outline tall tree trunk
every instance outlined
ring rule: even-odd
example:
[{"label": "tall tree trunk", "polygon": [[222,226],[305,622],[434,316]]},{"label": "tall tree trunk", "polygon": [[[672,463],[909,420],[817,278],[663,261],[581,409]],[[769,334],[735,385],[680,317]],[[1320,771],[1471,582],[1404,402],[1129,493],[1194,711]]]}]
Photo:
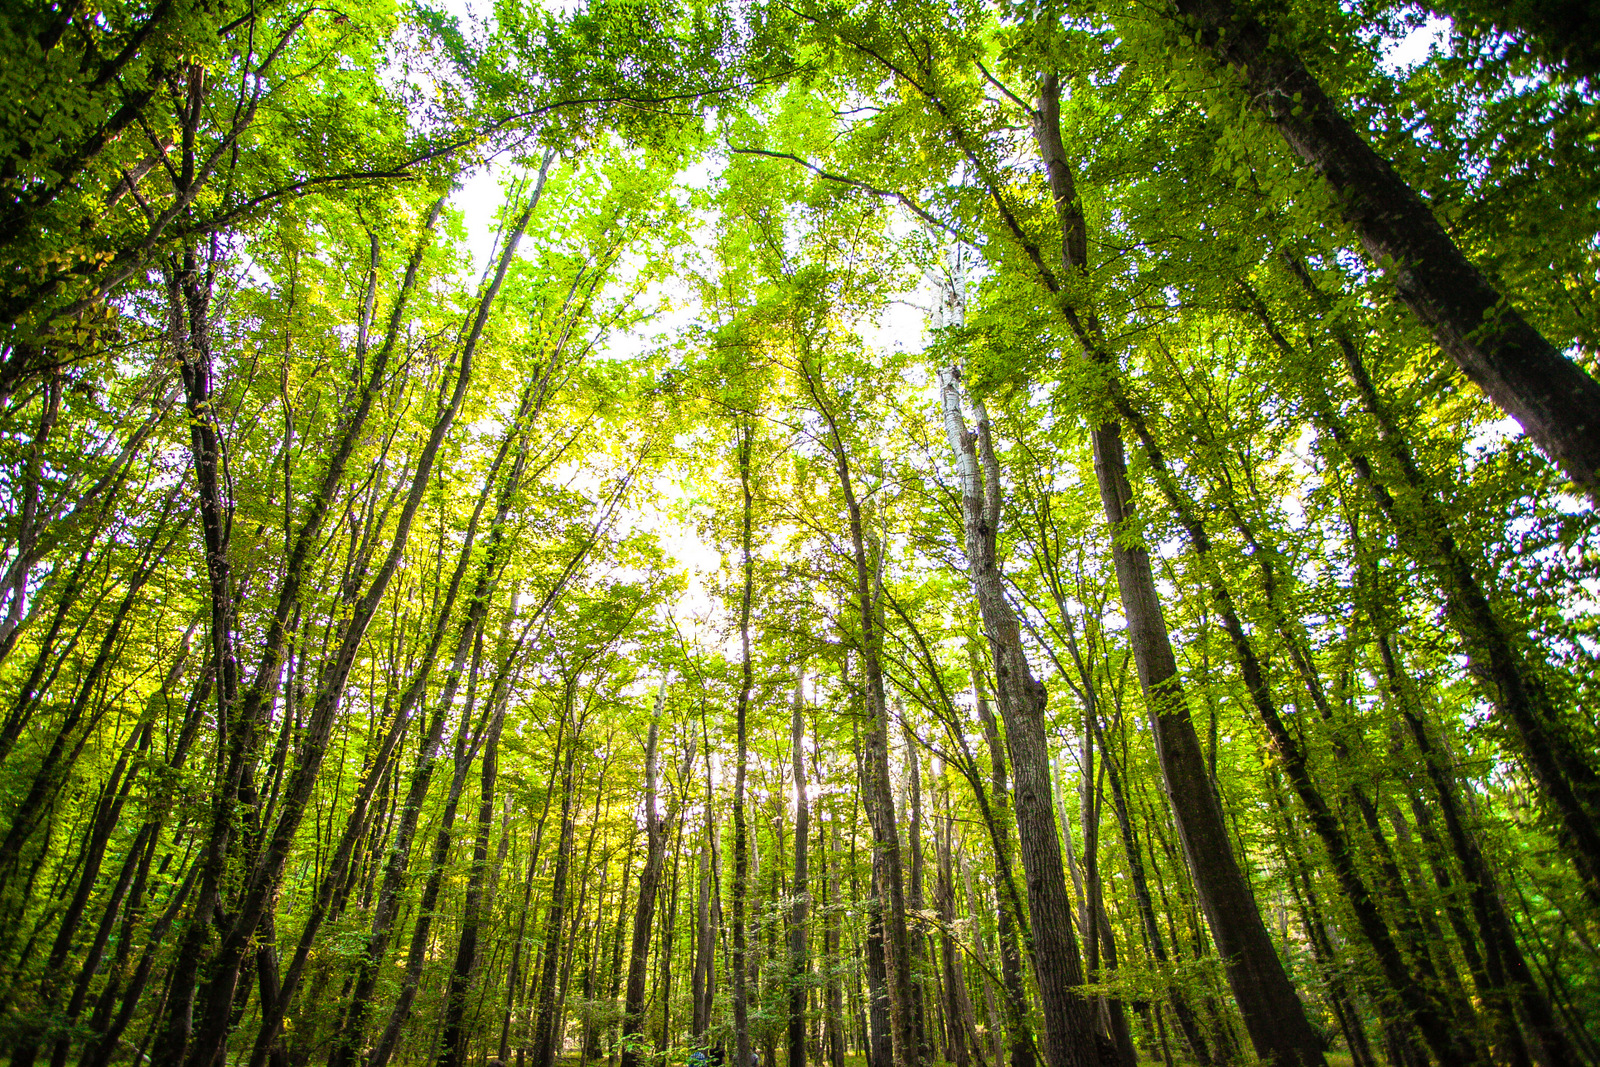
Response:
[{"label": "tall tree trunk", "polygon": [[[383,562],[341,626],[336,655],[324,665],[317,686],[317,694],[301,739],[301,757],[283,791],[279,813],[265,846],[249,869],[239,907],[228,926],[206,982],[206,1021],[189,1051],[185,1067],[210,1067],[225,1051],[239,969],[265,910],[275,901],[294,840],[315,788],[342,698],[369,626],[400,563],[415,516],[431,480],[433,464],[462,407],[472,378],[477,343],[537,201],[537,191],[519,215],[493,278],[479,302],[461,348],[451,388],[446,392],[441,381],[440,405],[424,447],[416,459],[401,514]],[[181,1029],[168,1029],[166,1047],[174,1052]]]},{"label": "tall tree trunk", "polygon": [[1453,850],[1468,885],[1470,902],[1484,943],[1499,960],[1508,986],[1504,993],[1515,998],[1531,1040],[1531,1050],[1541,1067],[1552,1067],[1581,1059],[1555,1017],[1548,998],[1527,964],[1516,937],[1515,930],[1495,885],[1494,877],[1461,810],[1454,777],[1444,755],[1435,745],[1416,704],[1412,687],[1387,636],[1380,634],[1378,640],[1388,682],[1435,792]]},{"label": "tall tree trunk", "polygon": [[[1012,872],[1011,804],[1006,763],[998,726],[990,709],[984,680],[985,672],[976,647],[969,643],[968,650],[974,698],[990,758],[994,813],[990,823],[991,842],[995,859],[998,950],[1001,958],[1005,1030],[1009,1048],[1009,1067],[1035,1067],[1036,1059],[1023,973],[1023,952],[1020,942],[1026,935],[1026,924]],[[998,1041],[995,1054],[997,1067],[1003,1061]]]},{"label": "tall tree trunk", "polygon": [[[156,1043],[157,1058],[174,1064],[182,1061],[192,1033],[195,996],[206,964],[228,856],[229,836],[233,827],[236,785],[227,778],[229,745],[237,746],[238,663],[235,642],[236,604],[229,552],[233,504],[223,493],[221,442],[212,402],[214,372],[210,347],[210,304],[214,275],[214,262],[202,277],[198,260],[191,249],[183,252],[182,266],[169,272],[173,346],[179,358],[190,421],[190,449],[196,477],[208,583],[210,614],[210,663],[216,674],[213,690],[216,702],[217,746],[211,819],[197,896],[177,951],[163,1029]],[[193,129],[199,118],[199,74],[191,73],[184,136],[184,176],[192,179],[194,164]]]},{"label": "tall tree trunk", "polygon": [[480,800],[472,859],[462,907],[462,918],[456,956],[445,996],[445,1013],[438,1067],[457,1067],[464,1062],[468,1035],[465,1031],[467,1001],[478,964],[480,932],[487,921],[489,862],[489,849],[495,803],[499,739],[504,720],[504,704],[495,707],[482,750],[480,765]]},{"label": "tall tree trunk", "polygon": [[[1208,776],[1206,759],[1189,716],[1147,550],[1137,539],[1120,426],[1105,420],[1091,430],[1096,478],[1112,541],[1112,554],[1130,643],[1148,708],[1164,783],[1203,906],[1227,968],[1230,983],[1258,1056],[1277,1059],[1281,1067],[1323,1067],[1321,1044],[1276,953],[1250,889],[1238,865],[1222,811]],[[1115,363],[1093,309],[1079,309],[1077,297],[1089,289],[1086,222],[1059,129],[1060,82],[1054,72],[1043,75],[1034,130],[1061,230],[1060,264],[1068,284],[1046,263],[1042,252],[1008,207],[1002,189],[991,183],[990,192],[1003,207],[1003,220],[1030,260],[1042,287],[1050,294],[1088,364],[1115,387]]]},{"label": "tall tree trunk", "polygon": [[942,817],[935,827],[936,867],[935,908],[940,922],[939,949],[949,1033],[949,1058],[956,1067],[970,1067],[975,1054],[978,1067],[986,1067],[986,1061],[978,1034],[975,1015],[952,928],[956,918],[952,855],[954,818],[951,814],[947,786],[936,778],[934,790],[937,818]]},{"label": "tall tree trunk", "polygon": [[667,1054],[671,1038],[673,962],[677,939],[676,934],[680,886],[679,878],[683,843],[683,825],[678,808],[681,795],[686,792],[694,757],[694,745],[692,736],[684,751],[684,760],[677,778],[681,788],[673,794],[666,817],[667,829],[674,838],[672,872],[668,881],[667,902],[662,924],[661,945],[658,955],[660,967],[659,982],[659,1001],[662,1005],[662,1023],[657,1042],[657,1054]]},{"label": "tall tree trunk", "polygon": [[[552,878],[550,902],[545,923],[543,965],[539,976],[532,1047],[532,1067],[552,1067],[561,1030],[557,1000],[557,977],[566,922],[569,872],[574,843],[574,822],[573,803],[576,785],[574,773],[578,731],[573,715],[571,685],[569,680],[565,713],[571,738],[563,763],[561,836]],[[619,914],[618,927],[620,932],[621,919]]]},{"label": "tall tree trunk", "polygon": [[645,1043],[643,1011],[645,1003],[648,952],[666,847],[667,828],[659,807],[658,745],[659,723],[666,696],[666,679],[662,678],[657,697],[654,715],[648,732],[645,769],[644,822],[647,849],[644,863],[640,872],[638,894],[634,916],[622,1021],[622,1040],[621,1067],[639,1067]]},{"label": "tall tree trunk", "polygon": [[824,1059],[829,1067],[845,1067],[845,1025],[842,981],[837,973],[841,946],[839,909],[841,905],[838,871],[840,859],[837,819],[829,819],[818,823],[817,852],[825,871],[823,883],[823,948],[826,965],[824,999]]},{"label": "tall tree trunk", "polygon": [[1100,1061],[1092,1009],[1078,988],[1084,980],[1052,798],[1044,713],[1046,695],[1043,685],[1034,679],[1021,640],[1020,627],[1006,599],[994,544],[1001,510],[1000,472],[988,436],[988,420],[979,402],[977,434],[967,432],[961,412],[958,371],[949,368],[940,375],[945,429],[958,466],[970,580],[994,658],[997,696],[1016,782],[1014,802],[1023,868],[1026,874],[1030,925],[1044,1027],[1044,1057],[1048,1067],[1090,1067]]},{"label": "tall tree trunk", "polygon": [[[622,877],[618,884],[617,912],[611,935],[611,956],[608,969],[608,979],[606,999],[613,1005],[619,1005],[623,975],[623,943],[627,920],[626,904],[635,853],[634,842],[631,835],[625,846],[625,856]],[[616,1041],[618,1022],[608,1027],[606,1038],[608,1059],[614,1063],[617,1052]]]},{"label": "tall tree trunk", "polygon": [[[1387,480],[1355,443],[1318,383],[1307,384],[1313,415],[1339,443],[1354,469],[1394,528],[1402,550],[1434,574],[1445,605],[1445,615],[1468,651],[1468,667],[1488,698],[1516,731],[1525,766],[1564,824],[1563,844],[1577,863],[1590,901],[1600,907],[1600,778],[1590,757],[1562,730],[1558,713],[1528,649],[1496,611],[1432,489],[1425,483],[1405,437],[1383,404],[1353,338],[1333,318],[1327,297],[1298,258],[1285,254],[1284,262],[1333,326],[1334,339],[1365,410],[1378,424],[1380,443],[1396,474]],[[1248,310],[1257,316],[1269,338],[1289,360],[1304,360],[1275,325],[1267,308],[1253,290],[1242,286]]]},{"label": "tall tree trunk", "polygon": [[882,916],[893,1067],[923,1067],[915,1026],[913,986],[901,852],[889,765],[889,716],[880,657],[881,636],[875,599],[876,550],[869,554],[862,508],[855,491],[849,456],[834,407],[825,397],[820,368],[803,356],[800,369],[811,401],[828,428],[827,442],[845,504],[854,568],[867,721],[863,736],[863,793],[874,836],[874,849],[883,859],[874,865],[881,878],[887,913]]},{"label": "tall tree trunk", "polygon": [[[539,818],[531,836],[529,855],[523,887],[522,904],[518,912],[516,929],[506,984],[506,995],[503,1003],[501,1032],[498,1049],[498,1058],[505,1062],[509,1056],[512,1019],[521,989],[523,978],[522,958],[526,949],[525,938],[532,898],[532,891],[543,841],[543,834],[549,814],[556,778],[561,766],[560,752],[564,718],[559,725],[552,752],[550,775],[545,787]],[[602,903],[605,871],[601,868]]]},{"label": "tall tree trunk", "polygon": [[719,870],[718,827],[714,812],[710,734],[702,717],[701,727],[704,761],[706,768],[704,803],[704,837],[700,852],[700,878],[696,920],[697,934],[692,996],[694,1002],[692,1024],[693,1036],[697,1043],[703,1043],[710,1025],[716,985],[716,956],[718,945],[716,911],[720,899]]},{"label": "tall tree trunk", "polygon": [[1191,1053],[1203,1067],[1208,1067],[1214,1060],[1203,1030],[1191,1004],[1185,986],[1170,974],[1170,958],[1155,912],[1146,874],[1143,852],[1133,823],[1116,760],[1106,744],[1103,724],[1097,715],[1092,724],[1097,736],[1129,872],[1129,877],[1148,950],[1167,981],[1173,1013]]},{"label": "tall tree trunk", "polygon": [[1478,1050],[1452,1022],[1451,1013],[1435,997],[1425,974],[1412,974],[1375,897],[1356,866],[1355,855],[1347,835],[1313,779],[1305,752],[1280,716],[1262,664],[1240,618],[1231,593],[1211,555],[1211,540],[1193,505],[1180,489],[1145,418],[1125,399],[1117,405],[1120,412],[1139,437],[1158,484],[1185,533],[1205,575],[1213,601],[1232,646],[1246,688],[1275,753],[1310,818],[1313,829],[1323,845],[1341,889],[1363,935],[1377,959],[1389,989],[1387,995],[1396,999],[1441,1063],[1468,1064],[1479,1062]]},{"label": "tall tree trunk", "polygon": [[1288,146],[1331,186],[1369,258],[1389,274],[1401,299],[1433,333],[1435,340],[1460,370],[1485,391],[1592,500],[1600,501],[1600,385],[1554,346],[1512,306],[1450,238],[1421,197],[1351,124],[1300,59],[1257,19],[1227,0],[1177,0],[1176,9],[1202,46],[1242,74],[1249,103],[1276,127]]},{"label": "tall tree trunk", "polygon": [[809,898],[808,869],[808,850],[810,843],[810,816],[804,746],[805,673],[803,665],[797,677],[792,703],[791,742],[796,808],[794,836],[794,860],[788,944],[788,1067],[806,1067],[806,1015],[809,968],[807,955]]},{"label": "tall tree trunk", "polygon": [[[920,759],[910,727],[905,721],[902,709],[901,715],[908,773],[907,785],[909,816],[907,827],[907,846],[910,854],[909,863],[908,911],[920,917],[908,926],[908,935],[911,958],[921,964],[927,960],[927,949],[921,916],[925,908],[924,891],[924,866],[922,850],[922,797]],[[937,1058],[929,1032],[927,1005],[923,981],[913,982],[913,1017],[920,1058],[930,1064]]]},{"label": "tall tree trunk", "polygon": [[742,498],[741,523],[741,556],[742,582],[739,619],[741,650],[740,683],[736,703],[736,764],[733,814],[734,827],[732,905],[732,1000],[735,1053],[734,1067],[752,1067],[749,1019],[747,898],[750,890],[749,834],[747,825],[746,792],[748,769],[748,713],[753,681],[752,647],[750,633],[751,598],[753,593],[751,456],[754,429],[753,420],[745,416],[736,427],[736,451]]}]

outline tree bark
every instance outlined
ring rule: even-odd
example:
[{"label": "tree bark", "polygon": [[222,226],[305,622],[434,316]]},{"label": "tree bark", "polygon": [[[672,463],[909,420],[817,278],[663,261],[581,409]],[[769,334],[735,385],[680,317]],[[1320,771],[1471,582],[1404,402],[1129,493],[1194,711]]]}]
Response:
[{"label": "tree bark", "polygon": [[[975,707],[984,731],[985,743],[989,753],[994,802],[990,830],[996,869],[997,938],[1003,988],[1003,1009],[1010,1067],[1035,1067],[1037,1057],[1029,1022],[1029,1008],[1024,982],[1022,941],[1028,928],[1012,875],[1011,803],[1004,749],[998,726],[990,709],[984,681],[985,670],[975,646],[968,644]],[[995,1053],[997,1067],[1003,1061],[998,1040]]]},{"label": "tree bark", "polygon": [[1470,1064],[1478,1062],[1478,1050],[1452,1022],[1451,1013],[1438,1001],[1425,978],[1408,967],[1374,895],[1356,865],[1355,853],[1344,829],[1313,778],[1304,749],[1284,723],[1266,679],[1266,671],[1241,620],[1233,598],[1213,557],[1209,534],[1175,480],[1146,420],[1125,398],[1119,397],[1118,409],[1140,439],[1159,487],[1185,532],[1210,588],[1212,599],[1235,654],[1243,682],[1272,747],[1325,850],[1341,890],[1385,978],[1389,996],[1395,999],[1441,1063]]},{"label": "tree bark", "polygon": [[489,852],[498,768],[498,746],[505,713],[504,703],[493,710],[480,761],[480,801],[477,820],[477,831],[462,909],[461,929],[454,964],[446,991],[444,1025],[437,1067],[457,1067],[465,1061],[467,1035],[465,1028],[468,995],[479,963],[479,943],[482,929],[487,923],[488,896],[493,892],[485,883],[489,876]]},{"label": "tree bark", "polygon": [[994,658],[997,696],[1016,782],[1014,805],[1026,882],[1035,967],[1044,1024],[1044,1057],[1048,1067],[1092,1067],[1100,1062],[1092,1008],[1078,988],[1084,980],[1054,810],[1044,718],[1046,691],[1033,677],[1022,643],[1019,624],[1006,599],[996,554],[996,534],[1001,512],[1000,472],[988,439],[987,417],[979,403],[977,434],[967,432],[961,410],[958,371],[951,367],[940,374],[945,430],[958,467],[970,581]]},{"label": "tree bark", "polygon": [[[578,733],[576,725],[572,720],[571,695],[569,687],[566,712],[570,737],[562,772],[562,817],[560,842],[552,878],[550,902],[545,925],[542,969],[539,979],[532,1049],[532,1067],[552,1067],[560,1034],[557,1001],[557,978],[566,920],[569,872],[574,843],[574,826],[573,803],[576,786],[574,771]],[[622,926],[619,913],[618,930]]]},{"label": "tree bark", "polygon": [[803,357],[800,370],[814,407],[828,428],[827,444],[846,506],[847,523],[855,572],[856,612],[860,628],[859,636],[867,720],[863,736],[862,765],[863,796],[874,836],[875,864],[887,913],[881,914],[888,992],[888,1007],[893,1067],[921,1067],[921,1050],[916,1036],[910,953],[901,852],[889,766],[888,710],[880,657],[881,636],[875,600],[875,569],[870,562],[862,511],[854,486],[848,453],[834,408],[824,397],[820,369]]},{"label": "tree bark", "polygon": [[752,647],[750,633],[751,598],[753,593],[751,454],[754,430],[753,423],[747,416],[737,427],[737,460],[742,498],[741,525],[741,553],[742,581],[739,621],[741,648],[740,684],[736,700],[736,762],[733,819],[734,825],[732,905],[732,1002],[735,1045],[735,1067],[752,1067],[749,1019],[747,898],[749,894],[750,866],[746,803],[748,764],[748,713],[753,681]]}]

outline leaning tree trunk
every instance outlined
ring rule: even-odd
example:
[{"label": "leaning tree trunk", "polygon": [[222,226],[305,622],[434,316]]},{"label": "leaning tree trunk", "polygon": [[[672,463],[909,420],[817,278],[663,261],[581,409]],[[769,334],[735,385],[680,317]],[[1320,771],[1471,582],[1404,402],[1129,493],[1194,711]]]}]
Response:
[{"label": "leaning tree trunk", "polygon": [[[240,903],[213,961],[205,990],[205,1018],[185,1061],[187,1067],[208,1067],[223,1055],[233,1014],[234,994],[240,969],[266,909],[274,905],[299,825],[310,804],[346,686],[370,624],[401,561],[413,521],[431,480],[433,464],[463,405],[473,374],[475,351],[492,306],[508,272],[515,249],[537,203],[536,195],[520,214],[494,276],[481,299],[460,351],[454,382],[446,393],[441,382],[441,401],[424,448],[416,460],[400,516],[384,561],[342,624],[336,654],[324,665],[302,739],[302,757],[283,792],[280,811],[266,845],[248,872]],[[174,1051],[182,1029],[169,1029],[167,1051]]]},{"label": "leaning tree trunk", "polygon": [[498,768],[498,747],[505,714],[504,703],[495,707],[483,746],[480,767],[480,800],[471,866],[465,892],[460,933],[454,965],[445,995],[445,1016],[438,1067],[458,1067],[465,1059],[465,1046],[468,1035],[464,1030],[470,989],[478,964],[478,948],[482,928],[488,919],[485,913],[492,890],[485,884],[490,872],[488,859]]},{"label": "leaning tree trunk", "polygon": [[1389,996],[1395,999],[1441,1063],[1468,1064],[1479,1060],[1473,1044],[1451,1024],[1451,1015],[1435,996],[1423,976],[1413,975],[1367,881],[1357,868],[1355,852],[1342,824],[1326,801],[1312,775],[1305,750],[1280,716],[1262,664],[1213,555],[1210,538],[1195,506],[1180,488],[1144,416],[1124,399],[1117,406],[1140,440],[1158,485],[1186,534],[1205,576],[1211,596],[1236,657],[1243,682],[1272,747],[1325,850],[1339,886],[1387,982]]},{"label": "leaning tree trunk", "polygon": [[[1282,260],[1332,326],[1333,337],[1366,412],[1378,424],[1380,445],[1398,476],[1385,481],[1368,456],[1356,447],[1341,419],[1314,378],[1307,378],[1306,392],[1315,418],[1340,445],[1382,512],[1394,526],[1401,549],[1434,575],[1450,622],[1468,652],[1468,668],[1499,715],[1510,721],[1520,742],[1521,756],[1534,780],[1563,823],[1561,842],[1576,862],[1591,902],[1600,905],[1600,779],[1588,755],[1561,729],[1558,712],[1529,652],[1493,605],[1432,489],[1426,485],[1404,434],[1382,402],[1353,338],[1333,320],[1331,302],[1298,258],[1285,253]],[[1240,284],[1247,308],[1259,321],[1268,337],[1288,360],[1304,359],[1278,328],[1260,297],[1247,285]]]},{"label": "leaning tree trunk", "polygon": [[1450,238],[1421,197],[1351,124],[1294,51],[1276,44],[1278,38],[1256,18],[1238,9],[1231,0],[1177,0],[1176,9],[1199,43],[1242,74],[1250,104],[1274,125],[1290,148],[1331,186],[1368,256],[1389,274],[1399,294],[1459,369],[1483,389],[1591,499],[1600,502],[1600,385],[1566,357],[1516,310]]},{"label": "leaning tree trunk", "polygon": [[[1131,649],[1149,711],[1158,762],[1196,888],[1257,1055],[1288,1067],[1303,1064],[1319,1067],[1325,1062],[1320,1038],[1311,1025],[1265,927],[1251,889],[1240,868],[1187,706],[1147,548],[1137,539],[1133,492],[1128,480],[1121,428],[1115,421],[1103,421],[1091,431],[1096,478],[1112,543],[1111,551]],[[1062,233],[1060,261],[1068,286],[1039,258],[1033,263],[1044,287],[1056,297],[1061,314],[1080,345],[1085,359],[1106,375],[1113,392],[1119,387],[1114,359],[1092,308],[1080,311],[1073,294],[1088,283],[1086,222],[1060,132],[1058,78],[1050,72],[1044,76],[1034,129]]]}]

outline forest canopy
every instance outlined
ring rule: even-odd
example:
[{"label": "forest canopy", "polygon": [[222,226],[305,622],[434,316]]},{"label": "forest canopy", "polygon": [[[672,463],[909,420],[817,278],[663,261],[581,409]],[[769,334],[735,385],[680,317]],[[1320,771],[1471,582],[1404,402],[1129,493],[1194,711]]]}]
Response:
[{"label": "forest canopy", "polygon": [[581,0],[476,4],[381,0],[13,0],[0,11],[0,1042],[13,1067],[59,1066],[1042,1067],[1600,1065],[1600,8],[1590,0],[1025,0]]}]

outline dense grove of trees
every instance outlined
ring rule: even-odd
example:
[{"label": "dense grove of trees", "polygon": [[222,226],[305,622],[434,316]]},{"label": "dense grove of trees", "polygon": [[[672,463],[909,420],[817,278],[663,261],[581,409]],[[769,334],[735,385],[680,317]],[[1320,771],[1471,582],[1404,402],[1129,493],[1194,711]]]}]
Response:
[{"label": "dense grove of trees", "polygon": [[[547,9],[513,0],[471,13],[375,0],[19,0],[0,11],[0,1046],[15,1067],[562,1064],[916,1067],[1600,1064],[1600,77],[1592,3],[1052,0],[1047,3],[599,0]],[[460,184],[488,167],[502,182],[495,234],[467,232]]]}]

